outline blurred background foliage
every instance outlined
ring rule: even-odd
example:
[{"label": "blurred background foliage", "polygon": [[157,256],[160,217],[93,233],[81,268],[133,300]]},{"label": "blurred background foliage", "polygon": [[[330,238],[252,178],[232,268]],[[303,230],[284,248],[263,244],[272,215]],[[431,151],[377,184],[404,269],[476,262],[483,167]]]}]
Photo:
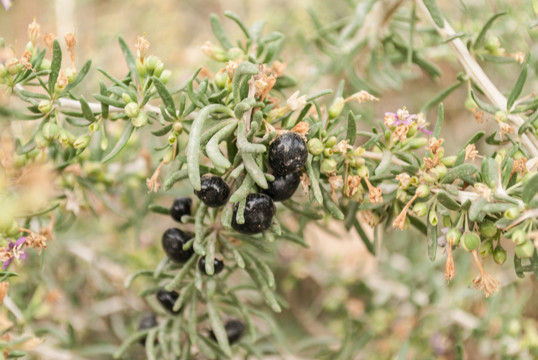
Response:
[{"label": "blurred background foliage", "polygon": [[[448,286],[443,279],[444,256],[431,263],[427,258],[426,239],[417,233],[386,233],[375,257],[369,254],[356,234],[346,234],[342,224],[325,223],[322,228],[313,224],[307,233],[308,250],[286,244],[275,253],[278,288],[289,307],[275,318],[279,328],[276,339],[283,351],[306,359],[322,358],[320,343],[337,349],[346,331],[353,345],[340,359],[455,359],[460,351],[466,359],[534,359],[538,357],[538,288],[535,278],[517,279],[510,264],[495,268],[493,275],[502,282],[502,291],[487,299],[470,287],[474,271],[470,256],[459,253],[457,276]],[[345,58],[345,49],[326,43],[334,30],[341,29],[355,11],[356,1],[296,1],[271,0],[191,1],[15,0],[9,12],[0,9],[0,35],[23,50],[27,25],[35,18],[41,25],[42,33],[51,32],[61,36],[74,29],[78,39],[77,66],[92,58],[93,66],[82,90],[90,99],[100,77],[95,68],[104,67],[114,75],[124,74],[125,66],[116,38],[120,33],[134,47],[137,35],[145,33],[151,44],[150,53],[157,55],[173,73],[170,84],[183,84],[200,64],[217,68],[199,49],[208,40],[215,42],[208,22],[209,14],[233,10],[248,24],[265,19],[267,29],[283,32],[287,38],[282,57],[304,93],[336,87],[341,79],[349,80],[346,93],[360,90],[350,78],[356,75],[381,101],[360,107],[366,129],[385,113],[406,106],[413,114],[438,93],[455,83],[461,68],[446,44],[441,44],[428,23],[417,23],[415,45],[423,56],[440,70],[440,75],[432,77],[405,59],[388,59],[382,55],[392,38],[408,41],[412,2],[403,1],[393,15],[390,25],[372,29],[367,46]],[[11,282],[10,295],[19,308],[21,324],[47,340],[32,352],[32,359],[108,359],[118,344],[136,328],[141,317],[149,308],[136,294],[144,288],[143,280],[127,292],[122,285],[127,276],[138,269],[155,267],[162,256],[159,240],[163,231],[174,224],[172,218],[146,213],[149,201],[169,206],[175,196],[190,195],[190,186],[148,196],[143,183],[150,170],[139,164],[128,178],[113,181],[123,185],[115,191],[116,197],[100,198],[93,194],[79,201],[85,205],[74,222],[59,223],[57,238],[40,257],[33,253],[19,270],[21,275]],[[536,53],[538,29],[528,27],[535,17],[532,1],[515,0],[441,1],[439,6],[456,31],[475,35],[494,12],[510,11],[490,29],[508,52]],[[459,149],[478,129],[489,130],[495,125],[491,118],[480,124],[464,105],[469,90],[463,85],[445,99],[445,122],[443,133],[447,154]],[[500,89],[509,92],[521,65],[509,61],[480,62]],[[536,56],[529,62],[531,71],[523,95],[537,88],[538,63]],[[239,35],[239,30],[227,21],[226,26],[231,35]],[[488,145],[481,141],[478,149],[488,153]],[[24,131],[24,126],[16,122],[14,131]],[[134,348],[129,356],[143,358]],[[507,241],[509,260],[514,250]],[[9,316],[4,308],[1,317]]]}]

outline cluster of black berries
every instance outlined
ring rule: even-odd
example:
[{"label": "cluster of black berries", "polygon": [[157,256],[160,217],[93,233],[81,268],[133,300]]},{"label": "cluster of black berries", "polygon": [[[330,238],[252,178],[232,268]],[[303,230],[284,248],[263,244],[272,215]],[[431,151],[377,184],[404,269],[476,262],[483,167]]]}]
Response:
[{"label": "cluster of black berries", "polygon": [[[300,182],[301,170],[307,159],[308,152],[305,140],[298,133],[289,132],[277,137],[270,145],[268,159],[269,164],[273,170],[275,179],[268,183],[268,188],[261,193],[252,193],[247,196],[244,213],[244,224],[237,223],[238,203],[234,208],[231,226],[237,231],[246,234],[256,234],[267,230],[271,225],[272,219],[275,213],[274,201],[283,201],[292,197]],[[230,188],[222,178],[218,176],[204,175],[201,179],[201,190],[194,192],[200,200],[209,207],[220,207],[225,205],[230,195]]]}]

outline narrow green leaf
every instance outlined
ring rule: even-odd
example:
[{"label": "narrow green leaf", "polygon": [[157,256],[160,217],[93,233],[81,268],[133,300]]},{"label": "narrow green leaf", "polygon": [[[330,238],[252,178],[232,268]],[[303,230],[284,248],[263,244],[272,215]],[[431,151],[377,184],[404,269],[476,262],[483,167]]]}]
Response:
[{"label": "narrow green leaf", "polygon": [[[430,261],[434,261],[436,257],[437,241],[437,225],[432,225],[430,221],[427,221],[427,227],[428,249],[428,254]],[[430,207],[428,213],[428,220],[431,214],[436,212],[436,203],[434,202]]]},{"label": "narrow green leaf", "polygon": [[134,127],[131,122],[128,122],[125,128],[118,141],[114,147],[101,161],[102,163],[106,163],[113,159],[125,146],[127,143],[134,129]]},{"label": "narrow green leaf", "polygon": [[338,206],[332,199],[329,193],[321,186],[322,187],[320,187],[323,199],[323,204],[324,206],[327,210],[335,219],[340,220],[344,220],[345,216],[341,210]]},{"label": "narrow green leaf", "polygon": [[165,215],[169,215],[170,213],[170,212],[169,208],[164,207],[156,204],[152,204],[148,206],[148,209],[149,211]]},{"label": "narrow green leaf", "polygon": [[83,116],[88,120],[92,122],[94,122],[97,120],[94,115],[88,103],[82,95],[81,95],[79,99],[80,105],[81,103],[81,108]]},{"label": "narrow green leaf", "polygon": [[522,199],[527,205],[531,202],[538,192],[538,174],[535,174],[535,175],[531,177],[525,185],[523,189],[522,195]]},{"label": "narrow green leaf", "polygon": [[346,133],[346,138],[349,142],[349,144],[353,146],[355,142],[357,130],[357,126],[355,117],[352,111],[349,111],[348,116],[347,128]]},{"label": "narrow green leaf", "polygon": [[481,167],[481,171],[484,183],[491,188],[497,187],[496,186],[498,178],[498,165],[496,161],[492,158],[488,157],[484,157],[482,161]]},{"label": "narrow green leaf", "polygon": [[90,60],[86,61],[86,62],[78,73],[76,78],[72,83],[68,84],[64,90],[64,92],[66,92],[74,88],[80,83],[81,83],[86,76],[89,71],[91,67],[92,62],[93,61]]},{"label": "narrow green leaf", "polygon": [[376,253],[375,243],[371,241],[370,240],[360,224],[356,218],[355,217],[353,224],[354,227],[369,252],[373,255],[377,254]]},{"label": "narrow green leaf", "polygon": [[160,79],[155,76],[152,77],[155,86],[163,102],[163,103],[167,110],[169,114],[173,116],[175,118],[177,115],[177,113],[174,101],[170,93],[166,87],[162,82]]},{"label": "narrow green leaf", "polygon": [[392,153],[388,150],[384,150],[382,156],[382,158],[377,168],[376,168],[374,173],[376,176],[382,174],[390,166],[392,157]]},{"label": "narrow green leaf", "polygon": [[432,99],[428,101],[425,105],[422,106],[421,111],[422,112],[424,113],[430,108],[436,104],[442,101],[447,97],[455,90],[461,86],[464,82],[463,81],[459,81],[445,89],[438,94]]},{"label": "narrow green leaf", "polygon": [[477,98],[473,90],[471,90],[470,93],[472,98],[481,110],[483,110],[488,113],[493,114],[500,110],[495,106],[487,103],[486,103],[481,100]]},{"label": "narrow green leaf", "polygon": [[425,0],[423,1],[429,12],[434,22],[439,28],[443,28],[444,26],[444,19],[442,14],[438,6],[437,5],[435,0]]},{"label": "narrow green leaf", "polygon": [[486,38],[486,34],[489,29],[492,25],[495,20],[501,16],[505,15],[508,12],[501,12],[492,16],[486,23],[480,32],[472,46],[474,50],[481,48],[484,44]]},{"label": "narrow green leaf", "polygon": [[444,108],[443,103],[440,103],[438,107],[438,117],[432,136],[438,139],[440,135],[441,130],[444,120]]},{"label": "narrow green leaf", "polygon": [[219,17],[215,14],[211,14],[210,17],[210,22],[214,35],[224,48],[226,51],[235,46],[233,44],[228,37],[220,21]]},{"label": "narrow green leaf", "polygon": [[58,78],[61,67],[62,58],[62,54],[61,47],[57,39],[55,39],[53,43],[53,51],[51,65],[51,70],[48,81],[48,86],[49,94],[53,95],[55,86]]},{"label": "narrow green leaf", "polygon": [[477,166],[473,164],[463,164],[453,168],[449,171],[447,173],[441,180],[441,183],[446,184],[452,183],[455,180],[465,176],[471,176],[477,172],[478,170]]},{"label": "narrow green leaf", "polygon": [[[510,111],[515,101],[519,96],[520,95],[527,78],[528,66],[528,65],[526,61],[521,70],[515,85],[514,86],[509,95],[507,101],[507,111]],[[527,56],[527,62],[528,60],[529,56]]]},{"label": "narrow green leaf", "polygon": [[251,39],[251,37],[250,33],[246,27],[237,14],[231,11],[226,11],[225,10],[224,15],[235,22],[240,28],[244,34],[247,38],[247,39]]},{"label": "narrow green leaf", "polygon": [[122,36],[121,35],[118,37],[118,41],[122,52],[125,58],[128,67],[131,73],[131,77],[133,78],[133,83],[135,77],[138,81],[139,84],[140,82],[140,78],[136,68],[136,61],[134,56],[129,47]]},{"label": "narrow green leaf", "polygon": [[479,216],[487,202],[484,198],[481,197],[477,200],[472,202],[468,212],[469,214],[469,220],[474,221],[478,220]]},{"label": "narrow green leaf", "polygon": [[110,98],[110,97],[99,94],[94,94],[93,97],[97,100],[107,105],[116,107],[121,108],[123,108],[125,105],[126,104],[122,101]]},{"label": "narrow green leaf", "polygon": [[518,135],[521,135],[526,131],[530,129],[532,129],[534,121],[538,119],[538,110],[535,110],[533,114],[522,124],[518,130]]},{"label": "narrow green leaf", "polygon": [[456,211],[460,211],[460,206],[457,201],[456,201],[449,195],[445,192],[441,191],[437,194],[437,198],[439,202],[440,203],[444,206],[450,210]]}]

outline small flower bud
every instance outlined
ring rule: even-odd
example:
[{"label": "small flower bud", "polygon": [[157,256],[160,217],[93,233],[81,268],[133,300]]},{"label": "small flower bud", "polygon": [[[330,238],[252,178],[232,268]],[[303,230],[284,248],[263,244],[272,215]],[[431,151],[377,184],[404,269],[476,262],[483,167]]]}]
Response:
[{"label": "small flower bud", "polygon": [[168,142],[171,146],[172,145],[176,142],[177,138],[177,136],[173,134],[171,134],[168,138]]},{"label": "small flower bud", "polygon": [[493,252],[493,244],[492,240],[488,240],[481,243],[479,251],[481,257],[484,258],[489,257]]},{"label": "small flower bud", "polygon": [[42,148],[40,149],[47,147],[49,144],[49,140],[45,138],[42,132],[38,132],[35,136],[34,138],[34,142],[38,148]]},{"label": "small flower bud", "polygon": [[122,93],[122,98],[126,104],[130,103],[134,101],[130,96],[130,95],[126,93]]},{"label": "small flower bud", "polygon": [[138,128],[143,126],[147,124],[148,123],[148,119],[146,114],[144,112],[140,112],[138,115],[138,116],[131,118],[131,121],[134,126]]},{"label": "small flower bud", "polygon": [[174,134],[177,135],[181,134],[183,131],[183,125],[182,123],[178,121],[179,122],[174,122],[172,129]]},{"label": "small flower bud", "polygon": [[171,71],[166,69],[166,70],[163,71],[159,77],[159,78],[163,84],[169,83],[168,82],[171,77],[172,73]]},{"label": "small flower bud", "polygon": [[349,161],[349,165],[353,168],[357,168],[361,166],[365,165],[365,159],[361,157],[354,157]]},{"label": "small flower bud", "polygon": [[140,77],[144,78],[146,74],[146,69],[145,65],[141,62],[141,60],[137,58],[135,64],[137,72],[140,76]]},{"label": "small flower bud", "polygon": [[337,98],[336,98],[331,106],[328,111],[329,117],[329,119],[333,119],[339,116],[341,113],[345,105],[343,97],[339,97]]},{"label": "small flower bud", "polygon": [[423,198],[427,197],[430,193],[430,189],[428,185],[422,184],[417,187],[416,194],[419,196],[417,197]]},{"label": "small flower bud", "polygon": [[495,54],[500,47],[501,45],[500,41],[497,37],[493,36],[491,36],[487,38],[484,45],[485,45],[485,47],[490,53]]},{"label": "small flower bud", "polygon": [[227,73],[228,72],[220,72],[215,75],[215,83],[219,89],[224,89],[227,85],[229,81],[229,77]]},{"label": "small flower bud", "polygon": [[140,110],[139,105],[135,102],[131,102],[127,103],[124,110],[125,110],[126,115],[130,118],[134,118],[138,116],[140,112]]},{"label": "small flower bud", "polygon": [[40,112],[44,114],[49,113],[52,109],[52,105],[51,101],[47,100],[41,100],[38,105],[38,108]]},{"label": "small flower bud", "polygon": [[496,121],[505,122],[507,121],[507,113],[504,111],[500,111],[500,110],[495,113],[494,117]]},{"label": "small flower bud", "polygon": [[506,262],[507,255],[506,251],[499,245],[494,249],[493,254],[493,258],[496,263],[500,265],[504,264],[505,260]]},{"label": "small flower bud", "polygon": [[163,157],[163,163],[166,164],[170,163],[173,160],[174,156],[174,149],[173,147],[169,147],[166,152],[164,156]]},{"label": "small flower bud", "polygon": [[525,242],[515,247],[515,254],[520,258],[529,258],[533,256],[535,249],[534,244],[530,241],[525,241]]},{"label": "small flower bud", "polygon": [[458,245],[460,241],[461,235],[461,233],[459,229],[455,228],[452,228],[447,232],[446,237],[447,241],[451,241],[453,245]]},{"label": "small flower bud", "polygon": [[12,59],[7,61],[6,64],[6,68],[10,75],[16,75],[18,74],[22,71],[23,67],[23,66],[19,61],[18,59],[14,58]]},{"label": "small flower bud", "polygon": [[520,215],[520,211],[518,207],[513,207],[505,211],[504,216],[506,218],[510,220],[514,220],[515,219]]},{"label": "small flower bud", "polygon": [[83,149],[87,147],[91,139],[92,138],[88,135],[84,135],[77,138],[76,138],[73,144],[73,147],[76,149]]},{"label": "small flower bud", "polygon": [[77,74],[76,70],[69,68],[65,70],[65,73],[69,84],[73,83],[76,79],[77,78]]},{"label": "small flower bud", "polygon": [[466,98],[465,105],[466,109],[471,110],[472,110],[478,107],[477,106],[474,100],[470,96]]},{"label": "small flower bud", "polygon": [[407,132],[406,137],[409,138],[413,137],[417,132],[418,126],[416,122],[414,122],[409,126],[409,130]]},{"label": "small flower bud", "polygon": [[525,231],[521,229],[517,229],[515,230],[514,230],[511,236],[511,238],[514,242],[516,245],[520,245],[527,241],[527,235]]},{"label": "small flower bud", "polygon": [[368,177],[369,175],[369,170],[367,166],[363,165],[364,166],[360,166],[357,170],[357,175],[361,177],[361,178]]},{"label": "small flower bud", "polygon": [[154,71],[157,65],[160,60],[157,57],[153,56],[149,56],[145,61],[146,68],[151,74]]},{"label": "small flower bud", "polygon": [[39,71],[50,70],[51,66],[51,61],[47,59],[43,59],[38,69]]},{"label": "small flower bud", "polygon": [[422,175],[423,180],[428,184],[432,184],[436,183],[439,177],[435,169],[432,169]]},{"label": "small flower bud", "polygon": [[454,156],[449,156],[441,158],[440,162],[446,166],[449,167],[453,167],[457,158],[457,156],[453,155]]},{"label": "small flower bud", "polygon": [[439,164],[434,168],[437,173],[438,177],[438,179],[442,179],[446,174],[448,171],[447,167],[443,164],[441,164],[443,163]]},{"label": "small flower bud", "polygon": [[102,137],[100,141],[100,148],[102,151],[106,151],[108,149],[109,141],[108,143],[108,138],[104,137]]},{"label": "small flower bud", "polygon": [[54,138],[58,135],[59,131],[59,128],[57,124],[49,122],[47,122],[43,127],[42,131],[43,135],[46,139],[50,140]]},{"label": "small flower bud", "polygon": [[416,203],[413,207],[413,211],[416,216],[418,217],[422,217],[426,215],[428,210],[428,208],[426,204],[424,203]]},{"label": "small flower bud", "polygon": [[323,173],[330,174],[336,172],[337,162],[333,159],[327,159],[327,158],[323,160],[321,164],[321,170]]},{"label": "small flower bud", "polygon": [[324,147],[322,143],[319,139],[315,138],[313,138],[308,141],[308,148],[309,152],[313,155],[318,155],[322,153],[324,149]]},{"label": "small flower bud", "polygon": [[326,147],[330,147],[334,146],[337,142],[337,140],[336,136],[332,136],[330,137],[326,140],[325,145]]},{"label": "small flower bud", "polygon": [[479,235],[473,232],[467,232],[461,236],[461,244],[464,249],[465,250],[469,252],[476,250],[480,247],[480,239]]},{"label": "small flower bud", "polygon": [[323,151],[323,156],[327,158],[332,156],[334,152],[332,149],[333,148],[325,148]]},{"label": "small flower bud", "polygon": [[438,223],[438,218],[437,211],[431,211],[429,214],[428,219],[429,223],[434,226],[436,226]]},{"label": "small flower bud", "polygon": [[357,157],[359,157],[363,155],[365,151],[365,149],[361,147],[357,147],[359,148],[355,148],[352,152],[352,156]]},{"label": "small flower bud", "polygon": [[497,231],[497,229],[495,225],[492,221],[486,220],[480,224],[479,229],[480,234],[482,235],[486,238],[491,238],[496,235]]},{"label": "small flower bud", "polygon": [[425,147],[428,142],[429,141],[425,138],[423,137],[419,137],[417,138],[407,139],[409,140],[408,144],[411,150],[412,149],[419,149]]},{"label": "small flower bud", "polygon": [[164,70],[164,64],[163,62],[159,60],[156,65],[154,70],[153,73],[155,76],[160,77],[162,73]]}]

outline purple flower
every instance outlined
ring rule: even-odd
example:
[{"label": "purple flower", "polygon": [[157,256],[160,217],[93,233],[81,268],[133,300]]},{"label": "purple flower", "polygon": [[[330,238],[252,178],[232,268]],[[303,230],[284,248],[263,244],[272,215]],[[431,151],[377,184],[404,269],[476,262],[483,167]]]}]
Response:
[{"label": "purple flower", "polygon": [[24,260],[27,256],[26,252],[22,251],[22,248],[26,241],[25,237],[21,237],[15,242],[11,242],[13,241],[9,240],[8,252],[11,253],[11,257],[5,261],[4,262],[2,268],[4,270],[6,270],[13,260],[14,259],[19,259]]},{"label": "purple flower", "polygon": [[0,1],[6,10],[9,10],[10,6],[11,8],[12,2],[11,0],[10,0],[0,0]]},{"label": "purple flower", "polygon": [[416,114],[410,114],[405,107],[403,109],[399,109],[396,113],[392,112],[385,112],[385,118],[384,122],[386,126],[392,126],[396,127],[400,125],[411,125],[415,120],[418,125],[418,130],[425,134],[430,135],[433,133],[432,131],[427,129],[426,126],[427,125],[424,121],[423,115],[422,113]]}]

